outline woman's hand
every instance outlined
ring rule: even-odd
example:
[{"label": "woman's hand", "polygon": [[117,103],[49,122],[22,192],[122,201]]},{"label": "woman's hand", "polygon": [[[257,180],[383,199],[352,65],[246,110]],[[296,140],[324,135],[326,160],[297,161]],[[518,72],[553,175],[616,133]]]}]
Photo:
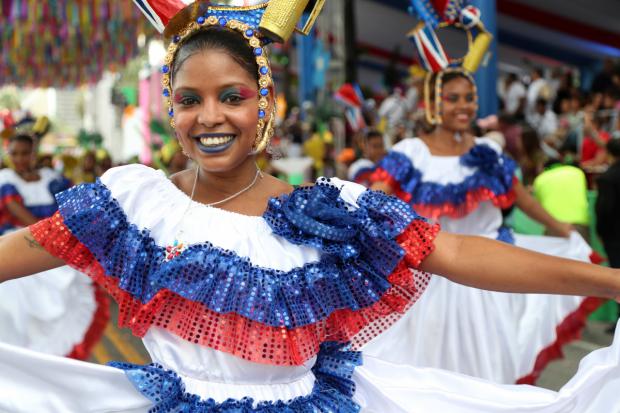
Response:
[{"label": "woman's hand", "polygon": [[571,224],[555,220],[552,224],[546,227],[548,235],[554,236],[558,237],[569,238],[571,234],[575,229]]},{"label": "woman's hand", "polygon": [[517,196],[516,200],[516,204],[526,215],[545,226],[551,235],[559,236],[568,238],[573,230],[573,228],[570,224],[561,222],[557,220],[546,211],[542,206],[525,188],[519,181],[515,186],[515,191]]}]

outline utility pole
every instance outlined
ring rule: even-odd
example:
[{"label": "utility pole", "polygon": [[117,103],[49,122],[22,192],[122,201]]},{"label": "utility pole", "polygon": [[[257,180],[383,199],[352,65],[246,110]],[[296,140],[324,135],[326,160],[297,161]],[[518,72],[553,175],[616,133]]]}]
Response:
[{"label": "utility pole", "polygon": [[346,82],[353,83],[357,83],[358,78],[357,71],[357,38],[356,23],[355,0],[344,0],[345,42],[345,76]]}]

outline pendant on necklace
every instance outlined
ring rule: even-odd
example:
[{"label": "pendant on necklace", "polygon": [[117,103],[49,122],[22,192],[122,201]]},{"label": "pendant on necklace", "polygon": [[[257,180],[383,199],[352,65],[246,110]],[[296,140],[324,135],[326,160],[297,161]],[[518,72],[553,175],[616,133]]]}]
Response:
[{"label": "pendant on necklace", "polygon": [[165,252],[165,257],[163,261],[168,262],[177,257],[184,251],[188,248],[187,247],[184,243],[179,241],[176,238],[173,244],[166,247]]}]

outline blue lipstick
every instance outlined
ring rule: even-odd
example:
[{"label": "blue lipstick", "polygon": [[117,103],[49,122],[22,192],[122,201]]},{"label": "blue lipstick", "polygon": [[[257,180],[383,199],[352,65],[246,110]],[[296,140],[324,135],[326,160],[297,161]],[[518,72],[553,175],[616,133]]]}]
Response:
[{"label": "blue lipstick", "polygon": [[223,152],[233,145],[236,139],[236,135],[234,134],[212,133],[214,134],[201,134],[194,137],[195,140],[200,151],[204,153],[210,154]]}]

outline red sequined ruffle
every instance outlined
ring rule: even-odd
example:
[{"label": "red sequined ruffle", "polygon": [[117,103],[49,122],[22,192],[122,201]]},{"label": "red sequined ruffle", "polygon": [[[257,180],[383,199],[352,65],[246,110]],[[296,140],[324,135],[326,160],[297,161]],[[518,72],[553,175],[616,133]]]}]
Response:
[{"label": "red sequined ruffle", "polygon": [[327,341],[351,341],[356,348],[375,337],[399,319],[404,313],[420,296],[430,280],[431,275],[414,269],[434,250],[433,242],[440,228],[419,220],[415,221],[396,239],[407,253],[388,278],[392,286],[374,305],[358,310],[344,309],[333,312],[327,319],[314,324],[290,330],[265,325],[245,318],[235,313],[220,314],[209,309],[200,303],[190,301],[168,290],[161,290],[147,303],[141,303],[119,287],[118,278],[107,276],[101,266],[87,248],[75,238],[64,224],[59,213],[30,227],[32,234],[37,241],[53,255],[62,259],[69,265],[88,275],[112,295],[119,305],[119,327],[129,327],[136,336],[144,336],[151,326],[163,328],[190,342],[232,354],[238,357],[255,362],[273,365],[300,365],[317,354],[320,343]]},{"label": "red sequined ruffle", "polygon": [[82,360],[87,360],[96,344],[99,342],[103,335],[108,322],[110,318],[109,303],[109,298],[104,290],[98,285],[94,283],[94,294],[97,307],[93,317],[93,319],[81,343],[75,345],[67,357]]},{"label": "red sequined ruffle", "polygon": [[0,199],[0,229],[5,226],[17,227],[21,226],[20,222],[9,213],[6,207],[9,203],[14,201],[18,203],[23,205],[23,198],[19,195],[8,195]]},{"label": "red sequined ruffle", "polygon": [[370,177],[371,183],[382,182],[388,185],[393,191],[393,195],[406,202],[409,203],[411,202],[412,195],[406,191],[402,190],[400,183],[385,170],[381,168],[377,168]]},{"label": "red sequined ruffle", "polygon": [[501,209],[506,209],[511,207],[516,200],[516,193],[514,188],[517,178],[514,177],[513,186],[506,194],[497,195],[487,188],[480,188],[475,191],[467,193],[465,202],[461,204],[457,205],[450,203],[446,203],[442,205],[414,204],[413,209],[419,214],[427,218],[435,220],[443,216],[447,216],[451,218],[461,218],[469,214],[478,208],[479,204],[486,201],[491,201],[497,207]]},{"label": "red sequined ruffle", "polygon": [[[496,206],[501,209],[506,209],[511,207],[516,200],[516,194],[514,187],[519,180],[515,177],[513,180],[513,187],[505,194],[498,195],[486,188],[480,188],[474,191],[467,193],[465,202],[458,205],[451,203],[447,203],[440,205],[418,204],[413,204],[413,209],[420,215],[429,219],[435,220],[441,217],[446,216],[457,219],[466,216],[478,208],[479,204],[486,201],[490,201]],[[387,171],[380,168],[373,173],[371,180],[373,182],[383,182],[389,186],[392,190],[394,195],[406,202],[411,203],[412,195],[402,189],[398,181],[391,176]]]}]

